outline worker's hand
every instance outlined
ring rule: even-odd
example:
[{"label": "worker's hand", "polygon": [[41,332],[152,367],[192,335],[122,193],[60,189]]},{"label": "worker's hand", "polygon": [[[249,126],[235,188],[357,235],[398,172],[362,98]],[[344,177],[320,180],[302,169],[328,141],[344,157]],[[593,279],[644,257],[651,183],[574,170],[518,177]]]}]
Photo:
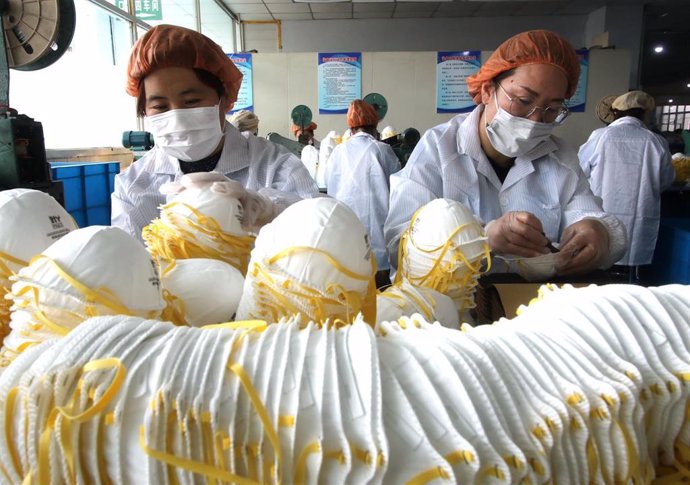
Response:
[{"label": "worker's hand", "polygon": [[541,221],[535,216],[528,212],[508,212],[501,217],[487,224],[485,230],[491,250],[498,254],[506,254],[527,257],[535,257],[550,252],[547,248],[548,240],[544,235]]},{"label": "worker's hand", "polygon": [[601,267],[609,258],[609,237],[606,225],[594,219],[584,219],[566,228],[562,235],[559,253],[556,258],[556,266],[557,274],[566,275],[585,274]]}]

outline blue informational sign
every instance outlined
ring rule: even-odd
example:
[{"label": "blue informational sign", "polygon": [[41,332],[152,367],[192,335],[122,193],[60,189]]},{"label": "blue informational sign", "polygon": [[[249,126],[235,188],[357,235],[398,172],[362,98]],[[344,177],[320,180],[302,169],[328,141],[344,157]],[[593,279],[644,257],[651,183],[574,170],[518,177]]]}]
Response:
[{"label": "blue informational sign", "polygon": [[253,102],[252,55],[248,53],[240,53],[236,54],[227,54],[228,56],[243,75],[242,81],[237,100],[230,112],[234,113],[240,110],[246,110],[253,111]]},{"label": "blue informational sign", "polygon": [[319,114],[342,114],[347,113],[348,106],[354,99],[361,99],[361,76],[362,70],[361,53],[318,53],[318,74]]},{"label": "blue informational sign", "polygon": [[481,51],[446,51],[437,53],[437,66],[436,70],[437,88],[437,113],[460,113],[472,111],[476,105],[469,94],[466,82],[467,77],[477,72],[481,65]]},{"label": "blue informational sign", "polygon": [[580,74],[576,91],[574,95],[568,100],[568,107],[571,112],[585,112],[587,87],[589,56],[589,51],[586,49],[576,50],[580,63]]}]

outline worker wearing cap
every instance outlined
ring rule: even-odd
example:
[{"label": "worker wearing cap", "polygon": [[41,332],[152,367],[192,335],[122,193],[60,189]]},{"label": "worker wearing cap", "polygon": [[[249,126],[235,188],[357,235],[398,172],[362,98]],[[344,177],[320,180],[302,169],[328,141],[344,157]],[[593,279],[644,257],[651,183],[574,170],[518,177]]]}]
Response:
[{"label": "worker wearing cap", "polygon": [[308,126],[300,126],[293,123],[291,127],[291,130],[296,139],[301,143],[305,145],[313,145],[318,149],[320,146],[319,142],[315,138],[315,131],[318,126],[315,122],[311,122]]},{"label": "worker wearing cap", "polygon": [[165,202],[165,196],[158,192],[164,183],[179,179],[185,173],[216,171],[239,182],[247,189],[255,191],[261,190],[280,195],[281,204],[318,194],[318,188],[298,158],[285,149],[258,137],[245,137],[230,123],[225,121],[225,114],[236,101],[242,75],[218,45],[200,33],[178,26],[160,25],[149,30],[133,47],[128,66],[127,92],[137,99],[137,111],[154,137],[156,147],[115,177],[115,188],[112,198],[112,223],[141,240],[141,230],[158,216],[158,207]]},{"label": "worker wearing cap", "polygon": [[[370,237],[379,270],[387,273],[389,266],[383,234],[383,225],[388,212],[390,175],[400,170],[400,162],[390,146],[377,140],[378,115],[372,106],[361,100],[355,100],[349,106],[347,116],[348,125],[352,131],[352,138],[347,142],[336,146],[329,159],[326,174],[327,194],[350,206],[364,225]],[[386,276],[381,274],[379,283],[385,283]]]},{"label": "worker wearing cap", "polygon": [[425,133],[417,145],[404,169],[391,177],[390,211],[384,228],[391,263],[396,263],[400,236],[416,210],[435,198],[447,198],[464,203],[484,224],[490,247],[493,253],[531,257],[548,253],[548,242],[560,243],[560,252],[556,258],[557,271],[563,275],[588,272],[611,265],[620,258],[625,246],[625,233],[619,220],[603,212],[599,199],[594,196],[579,166],[576,152],[552,134],[553,129],[564,121],[568,114],[566,102],[575,92],[580,71],[577,53],[566,40],[553,32],[539,30],[520,33],[501,44],[477,73],[467,79],[468,91],[478,105],[470,114],[461,114]]},{"label": "worker wearing cap", "polygon": [[[608,126],[594,131],[586,143],[581,146],[579,152],[580,164],[591,185],[593,193],[602,198],[604,210],[620,219],[626,227],[628,239],[627,251],[618,262],[619,265],[634,267],[651,263],[658,233],[660,216],[660,193],[672,184],[675,175],[667,143],[662,137],[647,129],[643,120],[655,109],[654,99],[642,91],[631,91],[616,98],[611,105],[615,120]],[[637,278],[633,271],[632,280]]]}]

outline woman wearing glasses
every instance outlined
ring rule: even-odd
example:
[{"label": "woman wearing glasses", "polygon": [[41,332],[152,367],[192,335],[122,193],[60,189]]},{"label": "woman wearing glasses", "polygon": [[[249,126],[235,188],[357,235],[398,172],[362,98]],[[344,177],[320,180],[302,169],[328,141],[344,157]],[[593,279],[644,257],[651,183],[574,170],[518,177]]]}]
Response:
[{"label": "woman wearing glasses", "polygon": [[466,205],[484,224],[493,253],[531,257],[547,253],[551,242],[560,242],[560,250],[556,264],[560,275],[579,274],[611,266],[623,254],[626,243],[625,232],[619,220],[603,212],[599,199],[594,197],[579,166],[576,151],[552,134],[553,129],[564,121],[569,113],[565,101],[575,93],[579,74],[579,60],[571,45],[555,33],[541,30],[521,33],[505,41],[491,56],[478,72],[467,80],[469,92],[478,106],[470,114],[462,114],[426,132],[415,149],[404,169],[391,177],[390,210],[384,227],[389,257],[395,266],[400,235],[417,209],[436,198],[454,199]]}]

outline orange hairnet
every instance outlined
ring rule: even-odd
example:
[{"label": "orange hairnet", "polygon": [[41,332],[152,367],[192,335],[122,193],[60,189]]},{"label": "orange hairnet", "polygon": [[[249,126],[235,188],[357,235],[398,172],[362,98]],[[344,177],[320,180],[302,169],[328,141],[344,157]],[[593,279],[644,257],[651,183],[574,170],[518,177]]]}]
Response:
[{"label": "orange hairnet", "polygon": [[305,131],[312,131],[312,132],[317,129],[317,124],[313,122],[303,128],[293,123],[291,127],[291,131],[293,132],[294,136],[298,136],[299,133]]},{"label": "orange hairnet", "polygon": [[504,42],[496,49],[476,74],[468,77],[466,82],[470,94],[478,105],[481,101],[481,88],[483,84],[490,81],[502,73],[524,65],[535,64],[545,64],[552,65],[562,70],[567,77],[568,83],[566,98],[570,98],[575,93],[580,71],[580,63],[576,52],[569,42],[557,34],[546,30],[534,30],[515,35]]},{"label": "orange hairnet", "polygon": [[157,69],[167,67],[179,67],[205,70],[219,79],[225,88],[229,108],[236,101],[242,78],[242,74],[218,45],[207,37],[195,31],[183,27],[168,25],[160,25],[153,28],[137,41],[132,50],[129,60],[127,78],[127,93],[135,97],[139,96],[143,79]]},{"label": "orange hairnet", "polygon": [[347,114],[347,123],[350,128],[356,128],[366,126],[376,126],[379,121],[378,115],[375,109],[369,104],[361,100],[353,100],[349,107]]}]

